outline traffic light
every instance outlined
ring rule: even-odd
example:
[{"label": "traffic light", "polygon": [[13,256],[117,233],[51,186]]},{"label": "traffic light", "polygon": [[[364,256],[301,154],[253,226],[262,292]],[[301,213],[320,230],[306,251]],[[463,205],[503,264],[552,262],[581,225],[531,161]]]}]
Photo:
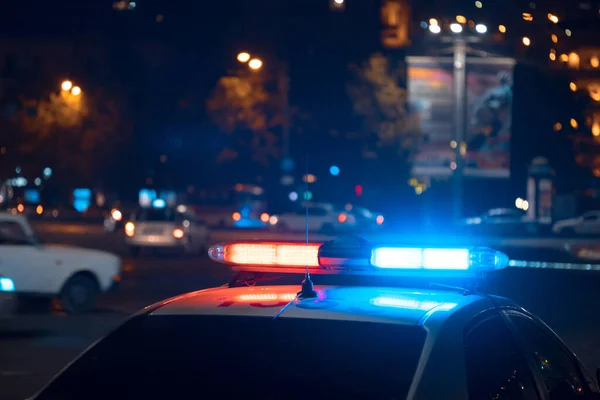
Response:
[{"label": "traffic light", "polygon": [[360,185],[356,185],[354,188],[356,196],[359,197],[361,197],[363,192],[363,187]]}]

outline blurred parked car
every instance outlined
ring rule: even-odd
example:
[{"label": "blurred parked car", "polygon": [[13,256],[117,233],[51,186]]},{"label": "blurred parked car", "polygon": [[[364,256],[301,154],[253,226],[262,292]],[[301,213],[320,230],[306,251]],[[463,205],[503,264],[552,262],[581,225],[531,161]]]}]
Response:
[{"label": "blurred parked car", "polygon": [[117,202],[110,211],[106,213],[103,223],[105,233],[118,232],[123,230],[126,220],[130,219],[131,215],[135,212],[136,208],[137,207],[124,205]]},{"label": "blurred parked car", "polygon": [[139,208],[124,225],[125,241],[133,256],[138,256],[142,248],[159,249],[175,249],[185,254],[202,254],[208,247],[209,231],[204,221],[200,220],[190,209],[182,213],[175,208],[157,208],[152,208]]},{"label": "blurred parked car", "polygon": [[480,216],[476,217],[465,218],[458,223],[460,229],[469,233],[493,235],[513,235],[520,236],[525,234],[532,235],[539,233],[540,229],[536,221],[527,216],[526,212],[518,209],[506,208],[491,209],[484,213]]},{"label": "blurred parked car", "polygon": [[41,219],[44,213],[44,207],[40,204],[33,204],[19,203],[14,205],[7,208],[6,211],[15,215],[22,215],[32,220]]},{"label": "blurred parked car", "polygon": [[600,211],[589,211],[578,217],[557,221],[552,228],[553,233],[567,236],[582,235],[600,235]]},{"label": "blurred parked car", "polygon": [[270,221],[271,225],[275,227],[275,229],[283,231],[305,231],[307,227],[310,232],[334,233],[340,231],[356,229],[357,220],[355,216],[349,212],[340,210],[328,203],[311,203],[306,208],[302,207],[292,212],[287,212],[271,216]]},{"label": "blurred parked car", "polygon": [[350,211],[356,218],[357,222],[357,229],[361,231],[368,231],[376,229],[382,226],[384,222],[384,217],[382,214],[373,212],[365,208],[353,206]]},{"label": "blurred parked car", "polygon": [[56,245],[46,245],[41,243],[25,217],[8,213],[0,213],[0,275],[9,277],[14,281],[15,293],[20,297],[58,298],[64,311],[75,313],[87,311],[93,308],[98,294],[116,287],[120,281],[121,260],[115,255],[101,251]]}]

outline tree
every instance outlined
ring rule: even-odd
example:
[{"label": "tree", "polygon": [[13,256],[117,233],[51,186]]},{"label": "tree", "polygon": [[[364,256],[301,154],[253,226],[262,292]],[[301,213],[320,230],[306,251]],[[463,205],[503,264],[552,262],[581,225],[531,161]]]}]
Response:
[{"label": "tree", "polygon": [[375,133],[374,143],[378,153],[392,153],[404,160],[409,160],[419,143],[420,135],[417,119],[409,113],[407,103],[407,91],[399,85],[403,79],[403,70],[399,68],[394,68],[388,59],[380,53],[373,54],[362,66],[352,65],[351,69],[353,76],[347,87],[348,93],[352,101],[354,112],[363,119],[365,136],[369,138]]},{"label": "tree", "polygon": [[279,157],[279,139],[275,130],[283,121],[283,111],[278,100],[278,94],[267,91],[264,79],[258,73],[246,76],[227,76],[220,78],[207,103],[207,110],[211,118],[222,131],[231,137],[230,145],[225,148],[217,157],[217,162],[227,162],[242,156],[243,151],[247,151],[246,157],[264,166],[269,166],[271,162]]},{"label": "tree", "polygon": [[71,183],[89,183],[93,180],[101,178],[111,164],[116,161],[120,146],[126,141],[131,132],[131,126],[124,114],[124,108],[116,96],[100,88],[77,96],[65,91],[59,94],[53,93],[48,98],[24,100],[22,109],[17,122],[22,131],[19,142],[21,154],[36,164],[36,168],[51,167]]}]

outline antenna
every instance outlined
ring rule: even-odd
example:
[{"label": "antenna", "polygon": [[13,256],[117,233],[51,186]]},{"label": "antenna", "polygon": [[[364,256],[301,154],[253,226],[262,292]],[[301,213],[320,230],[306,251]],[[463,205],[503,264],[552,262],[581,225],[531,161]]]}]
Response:
[{"label": "antenna", "polygon": [[[296,294],[295,298],[288,303],[274,316],[274,320],[284,313],[286,309],[298,299],[303,300],[301,299],[318,298],[318,293],[314,289],[313,281],[311,281],[308,266],[308,262],[306,262],[304,279],[301,285],[301,290]],[[305,219],[306,247],[308,251],[309,241],[309,232],[308,217],[309,219],[308,206],[308,155],[306,155],[305,178],[305,194],[303,195],[305,202],[305,212],[306,210]],[[308,254],[307,250],[306,254]]]},{"label": "antenna", "polygon": [[[314,288],[313,282],[311,281],[307,261],[305,272],[305,277],[302,283],[301,290],[298,294],[298,298],[302,299],[307,298],[314,298],[318,297],[318,295]],[[305,164],[305,193],[304,197],[305,199],[305,209],[306,213],[305,224],[306,241],[306,245],[307,251],[309,244],[309,227],[308,220],[309,216],[308,207],[308,165],[308,155],[307,153]]]}]

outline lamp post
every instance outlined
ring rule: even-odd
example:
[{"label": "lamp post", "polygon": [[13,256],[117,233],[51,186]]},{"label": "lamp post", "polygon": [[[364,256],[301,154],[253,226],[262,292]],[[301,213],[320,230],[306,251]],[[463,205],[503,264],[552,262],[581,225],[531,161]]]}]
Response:
[{"label": "lamp post", "polygon": [[[287,173],[286,163],[289,163],[291,159],[290,156],[290,126],[289,93],[289,89],[290,85],[288,72],[285,64],[280,64],[277,69],[277,79],[283,116],[282,129],[282,169]],[[249,52],[240,52],[237,56],[237,61],[243,64],[247,64],[248,68],[254,71],[258,71],[262,69],[264,65],[263,61],[259,58],[255,58]]]},{"label": "lamp post", "polygon": [[[467,21],[463,16],[457,16],[457,22],[449,25],[451,33],[440,38],[442,42],[451,44],[450,50],[453,56],[453,112],[454,116],[453,143],[455,158],[453,173],[453,215],[456,222],[463,217],[463,195],[464,157],[466,153],[467,107],[467,88],[466,73],[467,53],[483,53],[468,47],[468,43],[476,43],[481,41],[481,36],[487,32],[487,27],[483,24],[475,24],[476,35],[463,35],[463,24]],[[430,19],[428,29],[434,35],[438,35],[443,32],[436,19]]]}]

